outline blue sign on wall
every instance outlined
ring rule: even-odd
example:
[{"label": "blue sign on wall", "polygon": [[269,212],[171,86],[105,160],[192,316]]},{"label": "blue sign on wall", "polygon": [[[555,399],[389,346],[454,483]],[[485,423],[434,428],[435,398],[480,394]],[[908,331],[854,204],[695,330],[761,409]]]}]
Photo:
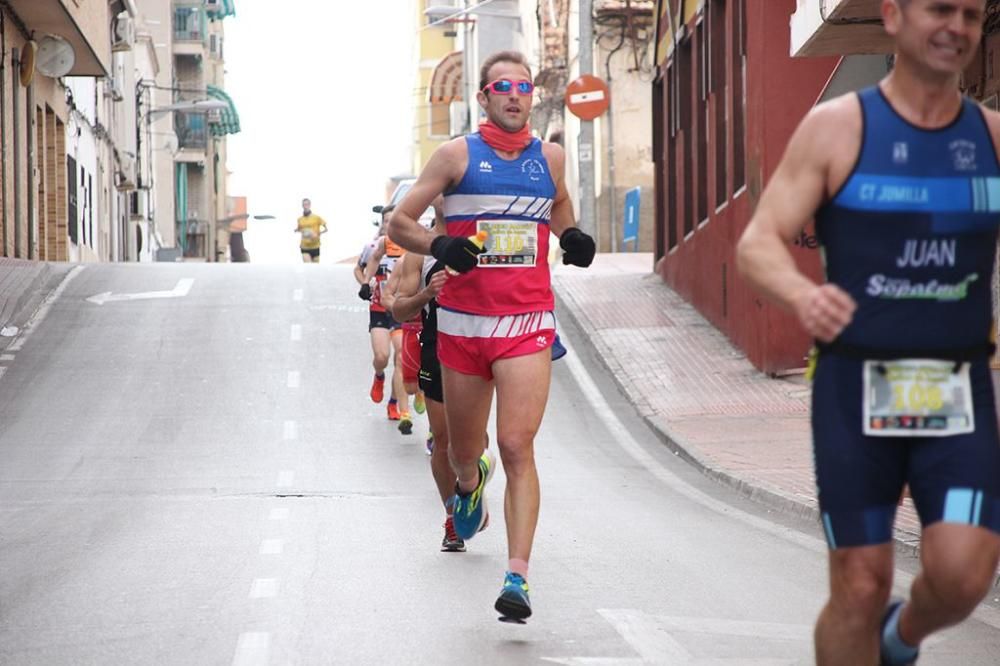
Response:
[{"label": "blue sign on wall", "polygon": [[624,221],[623,228],[623,243],[631,241],[634,243],[633,250],[638,250],[638,239],[641,187],[636,187],[626,192],[625,200]]}]

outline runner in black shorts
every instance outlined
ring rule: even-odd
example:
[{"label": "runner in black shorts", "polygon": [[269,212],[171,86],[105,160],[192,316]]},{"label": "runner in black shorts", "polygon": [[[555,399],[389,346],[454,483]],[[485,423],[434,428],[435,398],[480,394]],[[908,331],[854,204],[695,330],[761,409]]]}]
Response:
[{"label": "runner in black shorts", "polygon": [[[759,291],[796,316],[805,331],[817,340],[812,419],[816,474],[823,527],[830,549],[830,597],[817,623],[815,638],[818,664],[913,664],[924,638],[967,617],[991,588],[1000,555],[1000,444],[989,365],[992,333],[991,290],[1000,202],[985,190],[1000,180],[996,146],[1000,138],[1000,116],[961,96],[958,81],[980,45],[986,0],[882,0],[882,22],[895,43],[895,69],[876,86],[822,103],[808,114],[794,134],[737,248],[739,271]],[[920,546],[922,569],[911,587],[910,600],[888,603],[893,574],[893,520],[903,485],[908,485],[923,526]],[[819,285],[799,269],[787,247],[813,219],[821,243],[827,282]]]},{"label": "runner in black shorts", "polygon": [[429,423],[434,437],[431,458],[432,473],[446,513],[444,528],[445,532],[441,546],[442,551],[461,552],[465,550],[465,541],[454,532],[450,499],[454,492],[456,477],[448,458],[449,441],[444,409],[444,401],[440,365],[437,355],[437,309],[436,296],[445,285],[448,275],[440,261],[410,252],[404,257],[401,267],[397,269],[399,281],[392,310],[394,317],[407,321],[420,311],[424,325],[420,334],[421,352],[421,365],[419,373],[419,384],[425,395]]},{"label": "runner in black shorts", "polygon": [[[370,334],[373,357],[374,376],[369,395],[374,403],[381,403],[384,397],[385,370],[394,351],[393,333],[399,329],[399,325],[381,304],[381,285],[391,271],[391,266],[382,267],[382,260],[376,257],[384,233],[386,216],[393,210],[391,206],[383,209],[383,222],[378,237],[364,247],[357,263],[354,268],[354,277],[360,286],[358,294],[361,299],[368,303],[370,312],[368,329]],[[387,418],[396,422],[402,418],[398,404],[402,386],[402,378],[398,371],[394,371],[390,399],[387,405]]]}]

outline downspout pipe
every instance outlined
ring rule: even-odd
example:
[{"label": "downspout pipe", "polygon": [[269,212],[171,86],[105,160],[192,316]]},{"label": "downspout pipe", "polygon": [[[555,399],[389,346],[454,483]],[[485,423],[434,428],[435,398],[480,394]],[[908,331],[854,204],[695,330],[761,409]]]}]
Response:
[{"label": "downspout pipe", "polygon": [[6,33],[5,29],[6,17],[4,10],[0,7],[0,227],[2,227],[2,236],[0,248],[0,256],[7,256],[8,233],[7,194],[7,152],[6,129],[7,122],[6,105],[7,70],[6,63]]},{"label": "downspout pipe", "polygon": [[[617,235],[617,207],[615,153],[614,120],[614,111],[613,107],[615,96],[612,90],[609,102],[609,107],[607,113],[608,143],[609,185],[609,211],[611,252],[615,254],[618,250]],[[619,42],[614,49],[608,53],[605,64],[607,83],[609,90],[611,90],[613,81],[611,67],[611,61],[615,53],[622,49],[626,40],[625,27],[623,23]]]},{"label": "downspout pipe", "polygon": [[[15,82],[12,88],[13,128],[14,208],[14,257],[21,258],[21,241],[20,224],[22,213],[21,196],[19,180],[21,166],[20,151],[20,115],[19,82]],[[14,73],[18,71],[20,63],[18,50],[14,48],[11,52],[12,58],[11,62]]]}]

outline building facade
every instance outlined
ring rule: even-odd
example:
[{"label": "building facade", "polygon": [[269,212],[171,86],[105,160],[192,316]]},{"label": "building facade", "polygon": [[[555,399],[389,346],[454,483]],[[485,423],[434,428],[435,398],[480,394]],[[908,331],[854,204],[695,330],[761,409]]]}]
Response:
[{"label": "building facade", "polygon": [[[797,0],[660,0],[658,7],[657,76],[653,84],[653,151],[656,164],[655,225],[656,269],[668,283],[740,347],[759,368],[774,373],[802,367],[810,342],[791,316],[762,301],[736,274],[734,260],[735,245],[756,205],[763,186],[776,167],[791,134],[804,114],[824,96],[841,61],[837,57],[790,58],[790,31],[773,29],[778,25],[787,26]],[[816,239],[809,230],[796,242],[792,252],[803,269],[819,280],[820,268]]]},{"label": "building facade", "polygon": [[175,220],[178,247],[184,258],[211,261],[225,260],[228,256],[228,227],[218,222],[226,216],[227,188],[226,135],[239,131],[239,119],[234,105],[224,91],[224,18],[236,14],[231,0],[174,0],[172,22],[173,82],[174,104],[193,106],[208,99],[226,102],[226,108],[207,112],[193,108],[172,111],[178,146],[174,159]]},{"label": "building facade", "polygon": [[[0,82],[0,233],[0,256],[34,260],[65,260],[69,258],[69,192],[70,178],[66,144],[70,115],[65,88],[60,79],[65,76],[103,78],[111,75],[110,15],[115,4],[103,0],[10,0],[0,5],[0,56],[4,60]],[[72,67],[62,67],[67,53],[74,55]]]},{"label": "building facade", "polygon": [[[656,77],[653,84],[653,151],[656,164],[655,213],[655,267],[664,279],[732,340],[761,369],[775,374],[802,367],[811,342],[792,316],[763,301],[735,276],[734,248],[797,123],[815,104],[877,82],[891,69],[891,44],[880,25],[879,2],[872,0],[658,0],[657,9]],[[996,109],[1000,92],[1000,0],[988,0],[983,42],[976,59],[963,76],[963,91]],[[793,242],[792,253],[801,269],[818,281],[822,276],[818,243],[811,225]]]},{"label": "building facade", "polygon": [[454,3],[447,0],[417,0],[415,4],[416,13],[415,22],[418,32],[414,47],[415,79],[413,109],[413,140],[411,152],[411,174],[418,174],[436,148],[455,135],[455,120],[466,106],[463,87],[465,63],[461,52],[456,50],[456,41],[465,24],[450,21],[438,22],[457,11]]}]

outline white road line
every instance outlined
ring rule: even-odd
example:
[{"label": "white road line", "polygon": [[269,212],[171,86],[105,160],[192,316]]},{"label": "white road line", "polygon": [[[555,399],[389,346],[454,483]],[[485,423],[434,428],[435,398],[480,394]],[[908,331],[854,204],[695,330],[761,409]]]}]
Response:
[{"label": "white road line", "polygon": [[291,511],[287,508],[274,508],[270,510],[268,516],[268,520],[279,521],[288,520]]},{"label": "white road line", "polygon": [[3,376],[6,372],[8,368],[3,366],[0,366],[0,378],[4,377]]},{"label": "white road line", "polygon": [[270,634],[263,632],[246,632],[239,636],[233,660],[232,666],[267,666],[269,662],[270,640]]},{"label": "white road line", "polygon": [[302,325],[298,324],[291,325],[290,335],[291,341],[296,342],[302,340]]},{"label": "white road line", "polygon": [[[826,543],[820,538],[801,533],[796,530],[775,524],[714,498],[690,485],[668,469],[642,447],[622,423],[604,398],[577,354],[570,348],[565,358],[567,366],[593,410],[602,420],[615,441],[623,450],[652,475],[676,492],[701,505],[721,515],[732,518],[752,527],[814,552],[821,553],[829,552]],[[973,614],[974,618],[992,627],[1000,629],[1000,612],[981,604]],[[914,575],[896,568],[894,578],[894,588],[908,598]]]},{"label": "white road line", "polygon": [[302,301],[304,294],[303,289],[295,289],[293,292],[293,301]]},{"label": "white road line", "polygon": [[259,554],[264,555],[279,555],[283,553],[284,541],[279,539],[267,539],[262,541],[259,551]]},{"label": "white road line", "polygon": [[58,287],[47,297],[34,315],[24,328],[19,336],[7,347],[6,351],[11,352],[19,352],[34,330],[43,322],[52,306],[61,295],[76,276],[86,268],[83,266],[77,266],[70,271]]},{"label": "white road line", "polygon": [[5,361],[11,361],[15,360],[15,355],[11,354],[0,354],[0,362]]},{"label": "white road line", "polygon": [[287,441],[292,440],[296,440],[298,437],[298,430],[296,421],[292,420],[285,420],[283,426],[283,439]]},{"label": "white road line", "polygon": [[287,386],[292,389],[299,388],[301,380],[301,375],[299,371],[289,371],[287,378]]},{"label": "white road line", "polygon": [[278,579],[270,578],[261,578],[253,580],[249,594],[249,598],[253,599],[270,598],[276,597],[278,592]]},{"label": "white road line", "polygon": [[294,482],[294,472],[289,470],[284,470],[279,472],[276,482],[276,486],[283,488],[292,486]]}]

